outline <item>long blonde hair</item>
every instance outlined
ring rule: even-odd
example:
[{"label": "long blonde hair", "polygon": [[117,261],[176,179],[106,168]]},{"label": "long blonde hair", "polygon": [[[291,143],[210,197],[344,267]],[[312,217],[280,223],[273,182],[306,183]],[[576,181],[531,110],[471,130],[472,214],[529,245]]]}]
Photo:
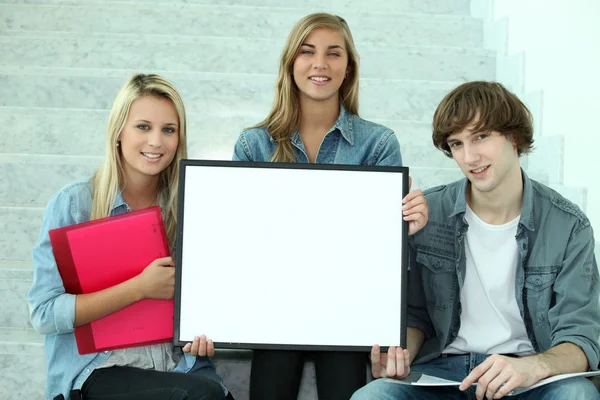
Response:
[{"label": "long blonde hair", "polygon": [[109,117],[106,135],[106,148],[104,161],[92,178],[93,195],[91,215],[91,220],[109,216],[117,195],[122,190],[125,183],[124,178],[124,171],[119,149],[117,145],[119,135],[123,129],[128,117],[131,105],[133,101],[143,96],[156,96],[170,100],[174,105],[179,117],[179,140],[177,150],[173,160],[167,168],[160,173],[157,197],[163,212],[165,227],[171,249],[175,247],[177,214],[177,199],[179,172],[179,160],[187,158],[186,128],[185,124],[186,120],[185,111],[182,99],[173,85],[161,76],[154,74],[147,75],[138,74],[131,77],[120,90],[115,99]]},{"label": "long blonde hair", "polygon": [[342,34],[348,54],[348,75],[344,80],[339,90],[339,100],[344,107],[353,114],[358,115],[359,65],[359,59],[349,26],[343,18],[327,13],[315,13],[306,16],[296,23],[289,35],[281,55],[277,83],[276,83],[274,103],[270,112],[265,120],[250,128],[266,127],[277,145],[271,161],[284,162],[295,162],[296,158],[291,142],[291,137],[300,120],[299,90],[292,76],[294,62],[301,46],[305,39],[314,29],[321,28],[334,29]]}]

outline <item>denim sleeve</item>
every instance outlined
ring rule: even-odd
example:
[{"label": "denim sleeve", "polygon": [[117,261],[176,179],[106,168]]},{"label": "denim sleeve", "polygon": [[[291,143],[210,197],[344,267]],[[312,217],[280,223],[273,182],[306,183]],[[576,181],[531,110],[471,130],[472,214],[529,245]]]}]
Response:
[{"label": "denim sleeve", "polygon": [[409,245],[409,266],[407,288],[408,292],[407,299],[407,326],[416,328],[420,330],[424,333],[426,338],[430,338],[433,334],[433,327],[429,316],[420,273],[419,268],[416,262],[416,252],[412,244],[412,237],[408,239]]},{"label": "denim sleeve", "polygon": [[253,161],[251,154],[250,149],[243,132],[242,132],[236,142],[234,147],[234,151],[232,159],[234,161]]},{"label": "denim sleeve", "polygon": [[600,295],[599,274],[594,253],[594,240],[592,228],[588,223],[586,227],[572,234],[568,243],[561,269],[555,281],[554,288],[556,302],[554,306],[549,309],[548,316],[552,332],[552,347],[565,342],[570,342],[580,347],[586,355],[591,370],[597,370],[600,359],[600,349],[598,341],[600,334],[600,311],[598,299]]},{"label": "denim sleeve", "polygon": [[382,137],[377,146],[374,156],[374,165],[389,166],[402,166],[402,159],[399,142],[396,136],[392,130],[388,130]]},{"label": "denim sleeve", "polygon": [[54,257],[48,231],[52,229],[77,223],[71,214],[72,201],[71,196],[65,192],[59,192],[50,199],[46,207],[39,236],[32,252],[33,264],[33,282],[27,296],[31,322],[35,330],[42,334],[61,334],[73,332],[74,328],[75,308],[75,295],[66,293]]}]

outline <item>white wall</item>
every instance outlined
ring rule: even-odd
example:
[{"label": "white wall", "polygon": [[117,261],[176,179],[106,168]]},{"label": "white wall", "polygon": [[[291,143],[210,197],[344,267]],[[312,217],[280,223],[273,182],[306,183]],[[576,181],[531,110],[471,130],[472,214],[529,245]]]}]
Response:
[{"label": "white wall", "polygon": [[509,55],[522,53],[524,57],[524,92],[529,93],[542,90],[541,114],[533,116],[539,119],[537,136],[564,136],[565,151],[564,156],[563,185],[587,188],[587,213],[596,232],[596,240],[600,238],[600,176],[598,172],[600,141],[600,23],[600,0],[495,0],[489,8],[496,22],[505,18],[508,35],[507,51]]}]

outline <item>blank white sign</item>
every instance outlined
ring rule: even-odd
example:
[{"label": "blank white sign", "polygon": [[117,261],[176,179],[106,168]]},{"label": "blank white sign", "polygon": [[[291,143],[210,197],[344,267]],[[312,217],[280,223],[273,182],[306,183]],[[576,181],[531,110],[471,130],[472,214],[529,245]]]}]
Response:
[{"label": "blank white sign", "polygon": [[350,167],[346,170],[329,170],[327,166],[307,167],[267,163],[243,163],[216,161],[184,161],[182,167],[178,246],[175,331],[175,344],[185,343],[204,333],[219,347],[254,348],[315,348],[332,347],[343,349],[369,348],[374,344],[399,346],[402,335],[403,303],[402,285],[405,232],[402,216],[403,181],[407,168],[389,168],[375,171]]}]

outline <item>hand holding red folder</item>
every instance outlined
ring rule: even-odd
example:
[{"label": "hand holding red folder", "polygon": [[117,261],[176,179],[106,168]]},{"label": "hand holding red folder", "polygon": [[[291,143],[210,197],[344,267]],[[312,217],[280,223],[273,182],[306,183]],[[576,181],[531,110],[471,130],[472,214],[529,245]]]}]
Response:
[{"label": "hand holding red folder", "polygon": [[[93,293],[116,285],[138,275],[158,272],[175,273],[171,267],[159,266],[166,269],[159,271],[145,271],[155,260],[169,256],[169,249],[159,206],[56,229],[49,232],[50,238],[60,274],[67,292],[74,294]],[[173,332],[173,300],[145,299],[90,323],[75,328],[75,336],[80,354],[171,341]],[[157,297],[154,292],[150,297]]]},{"label": "hand holding red folder", "polygon": [[172,300],[174,295],[175,273],[174,269],[175,263],[171,257],[165,257],[163,258],[158,258],[148,265],[139,276],[141,284],[142,291],[144,298],[148,298],[164,300]]}]

